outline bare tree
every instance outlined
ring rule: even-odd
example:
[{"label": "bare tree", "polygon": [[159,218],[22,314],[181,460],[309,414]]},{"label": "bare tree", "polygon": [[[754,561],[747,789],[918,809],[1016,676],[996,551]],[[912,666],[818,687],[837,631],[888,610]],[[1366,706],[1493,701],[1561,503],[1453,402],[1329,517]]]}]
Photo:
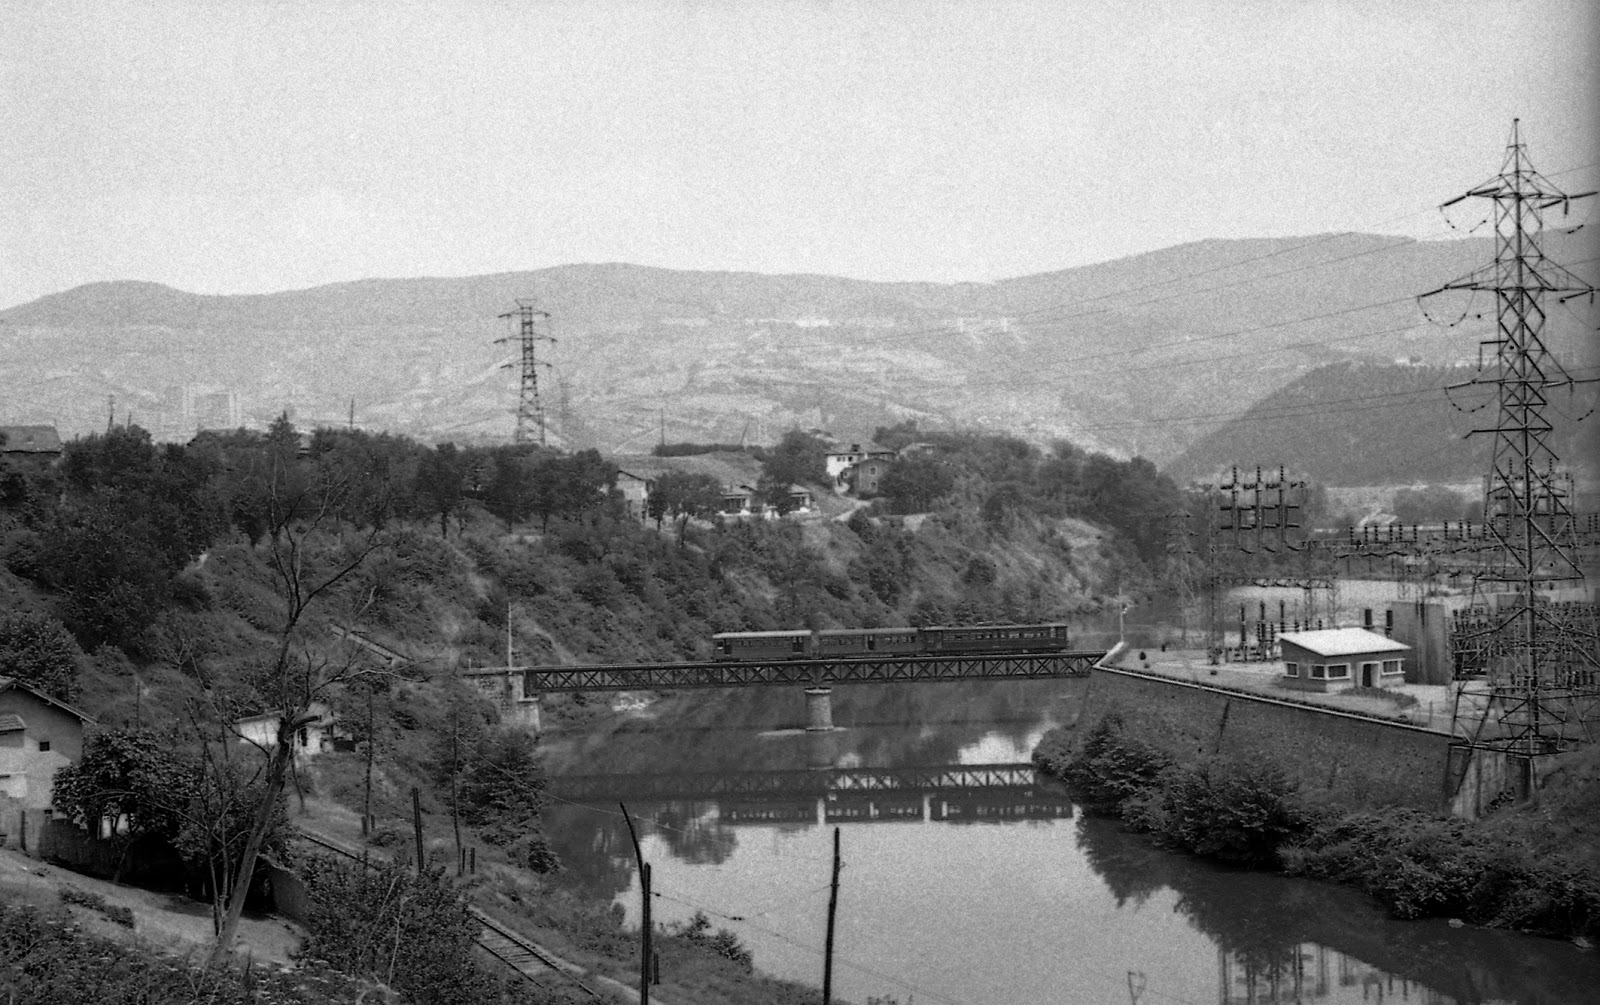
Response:
[{"label": "bare tree", "polygon": [[235,937],[254,869],[293,768],[299,732],[317,720],[312,706],[336,688],[370,674],[398,674],[403,668],[373,666],[350,649],[343,659],[333,659],[306,641],[305,623],[314,606],[329,597],[388,542],[380,526],[354,527],[349,520],[350,477],[331,464],[306,463],[296,456],[299,440],[284,420],[269,438],[264,499],[266,561],[282,606],[274,653],[257,683],[267,708],[278,716],[275,735],[271,743],[257,743],[264,758],[263,787],[250,816],[250,827],[236,863],[229,862],[227,898],[211,960],[220,960]]}]

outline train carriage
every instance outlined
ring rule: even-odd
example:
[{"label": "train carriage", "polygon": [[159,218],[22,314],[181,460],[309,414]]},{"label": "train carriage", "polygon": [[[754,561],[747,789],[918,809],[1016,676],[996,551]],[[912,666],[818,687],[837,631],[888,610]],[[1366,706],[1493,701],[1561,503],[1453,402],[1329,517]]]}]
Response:
[{"label": "train carriage", "polygon": [[922,651],[922,643],[915,628],[899,627],[892,628],[825,630],[816,633],[814,655],[820,658],[847,658],[880,655],[914,655]]},{"label": "train carriage", "polygon": [[1067,626],[1063,624],[1039,624],[1035,625],[990,625],[963,627],[945,626],[931,626],[920,629],[924,652],[936,653],[1022,652],[1059,651],[1068,648]]},{"label": "train carriage", "polygon": [[720,661],[753,661],[803,659],[811,655],[811,631],[796,631],[730,632],[718,633],[713,636],[713,658]]}]

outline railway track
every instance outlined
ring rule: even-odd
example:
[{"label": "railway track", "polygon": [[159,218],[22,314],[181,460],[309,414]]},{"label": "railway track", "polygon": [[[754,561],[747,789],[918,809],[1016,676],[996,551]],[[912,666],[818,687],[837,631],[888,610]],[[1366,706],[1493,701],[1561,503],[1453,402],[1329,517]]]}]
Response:
[{"label": "railway track", "polygon": [[[576,965],[558,959],[535,943],[501,923],[475,906],[469,905],[468,910],[482,928],[473,940],[481,949],[531,983],[542,988],[549,988],[539,977],[550,975],[560,978],[575,986],[595,1001],[612,1000],[587,985],[574,971],[582,971]],[[347,847],[304,830],[297,830],[296,834],[301,840],[354,861],[369,861]],[[615,984],[626,992],[635,993],[618,982],[602,978],[606,983]]]}]

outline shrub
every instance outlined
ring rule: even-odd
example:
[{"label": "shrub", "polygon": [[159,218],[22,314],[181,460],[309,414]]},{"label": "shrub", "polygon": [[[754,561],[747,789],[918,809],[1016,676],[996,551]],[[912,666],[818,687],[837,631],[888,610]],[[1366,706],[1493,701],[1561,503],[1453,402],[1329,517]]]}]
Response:
[{"label": "shrub", "polygon": [[343,972],[370,976],[407,994],[414,1002],[441,1005],[476,1003],[485,996],[487,982],[470,955],[479,925],[472,915],[461,889],[447,878],[442,868],[426,869],[415,875],[405,863],[388,862],[373,870],[317,856],[304,862],[301,869],[311,906],[307,920],[308,937],[302,951],[305,958],[319,960]]},{"label": "shrub", "polygon": [[709,917],[699,910],[688,922],[674,924],[668,928],[670,934],[684,939],[690,943],[704,947],[716,954],[737,964],[747,970],[753,969],[753,953],[743,945],[736,934],[723,927],[711,933]]},{"label": "shrub", "polygon": [[1121,717],[1115,713],[1109,713],[1099,721],[1086,738],[1083,749],[1062,766],[1060,776],[1074,796],[1088,809],[1118,816],[1130,801],[1148,794],[1155,789],[1162,773],[1173,761],[1166,753],[1125,733]]},{"label": "shrub", "polygon": [[1278,848],[1305,828],[1306,818],[1296,801],[1294,788],[1277,766],[1226,759],[1209,759],[1194,766],[1170,769],[1162,775],[1160,789],[1130,806],[1129,821],[1152,830],[1166,842],[1195,854],[1248,865],[1276,864]]}]

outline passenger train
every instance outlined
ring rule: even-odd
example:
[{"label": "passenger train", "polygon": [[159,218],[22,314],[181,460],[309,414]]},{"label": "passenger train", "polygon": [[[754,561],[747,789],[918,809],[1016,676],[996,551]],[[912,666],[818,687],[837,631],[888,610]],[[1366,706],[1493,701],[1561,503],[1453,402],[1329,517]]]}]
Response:
[{"label": "passenger train", "polygon": [[908,627],[807,631],[724,632],[713,635],[713,659],[720,661],[751,661],[796,659],[863,658],[875,656],[997,653],[1057,652],[1069,648],[1067,626],[1061,623],[1025,625],[987,625],[967,627]]}]

